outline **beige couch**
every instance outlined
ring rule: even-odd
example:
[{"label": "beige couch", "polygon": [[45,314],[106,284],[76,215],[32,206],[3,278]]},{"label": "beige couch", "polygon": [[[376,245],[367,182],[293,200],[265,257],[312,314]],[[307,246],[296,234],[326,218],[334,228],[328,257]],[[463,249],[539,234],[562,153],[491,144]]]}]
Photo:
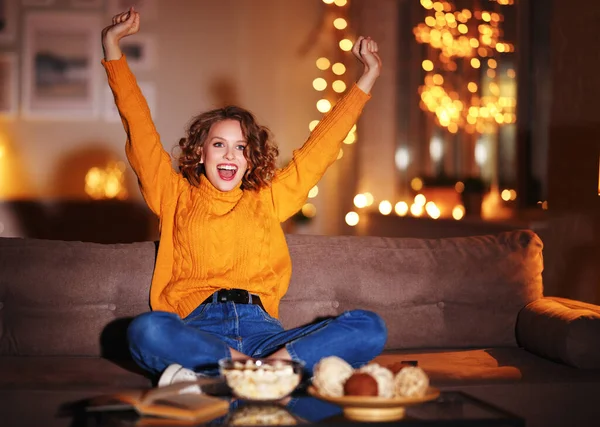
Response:
[{"label": "beige couch", "polygon": [[[281,304],[281,320],[287,328],[356,307],[380,312],[389,328],[387,351],[377,359],[386,364],[396,360],[417,360],[438,388],[464,391],[524,417],[530,426],[575,425],[590,425],[598,411],[595,395],[600,384],[600,307],[564,299],[543,297],[542,275],[542,241],[532,231],[510,231],[495,235],[437,239],[287,235],[294,267],[290,290]],[[10,238],[0,239],[0,403],[3,425],[70,425],[69,410],[82,399],[127,387],[150,387],[150,383],[128,359],[124,331],[131,317],[148,310],[148,291],[156,250],[155,243],[107,244]]]}]

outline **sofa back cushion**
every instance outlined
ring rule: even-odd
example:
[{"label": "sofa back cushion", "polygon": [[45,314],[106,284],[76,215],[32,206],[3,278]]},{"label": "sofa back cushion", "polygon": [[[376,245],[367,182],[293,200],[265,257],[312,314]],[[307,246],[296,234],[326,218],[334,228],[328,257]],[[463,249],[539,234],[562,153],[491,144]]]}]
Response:
[{"label": "sofa back cushion", "polygon": [[542,296],[542,241],[532,231],[522,230],[485,236],[437,239],[292,235],[287,236],[293,263],[293,272],[290,287],[281,304],[280,316],[284,326],[290,327],[311,321],[316,316],[336,315],[347,309],[361,308],[378,312],[384,319],[388,327],[387,347],[392,349],[409,348],[472,347],[516,346],[515,327],[518,313],[526,304]]},{"label": "sofa back cushion", "polygon": [[155,256],[155,242],[124,244],[104,244],[30,239],[2,238],[0,244],[0,355],[108,355],[126,351],[124,329],[127,318],[149,310],[149,289]]},{"label": "sofa back cushion", "polygon": [[[491,236],[437,239],[287,235],[293,266],[293,273],[289,291],[282,300],[280,314],[284,326],[291,327],[310,322],[319,317],[339,314],[345,310],[361,308],[378,312],[388,324],[388,348],[485,347],[516,345],[515,326],[518,310],[541,296],[542,246],[540,239],[531,231],[517,231]],[[124,244],[105,244],[27,239],[0,238],[0,355],[102,355],[119,358],[127,355],[125,331],[131,317],[149,310],[148,298],[155,257],[155,242]]]}]

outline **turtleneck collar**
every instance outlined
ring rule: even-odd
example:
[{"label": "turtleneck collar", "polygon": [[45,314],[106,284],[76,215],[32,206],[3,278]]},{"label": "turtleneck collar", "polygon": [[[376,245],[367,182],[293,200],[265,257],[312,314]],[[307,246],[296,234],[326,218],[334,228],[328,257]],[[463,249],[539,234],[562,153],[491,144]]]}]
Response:
[{"label": "turtleneck collar", "polygon": [[204,174],[201,173],[198,188],[202,194],[209,198],[212,202],[221,205],[235,204],[239,201],[244,191],[241,188],[241,181],[236,187],[229,191],[224,192],[219,190],[215,187],[213,185]]}]

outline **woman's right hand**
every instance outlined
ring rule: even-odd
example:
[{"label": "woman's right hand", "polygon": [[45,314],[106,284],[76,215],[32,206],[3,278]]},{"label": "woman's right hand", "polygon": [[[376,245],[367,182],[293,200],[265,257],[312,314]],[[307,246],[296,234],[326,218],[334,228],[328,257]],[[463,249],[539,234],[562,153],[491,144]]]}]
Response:
[{"label": "woman's right hand", "polygon": [[114,60],[119,59],[122,55],[119,45],[119,41],[123,38],[137,33],[140,28],[140,15],[131,7],[128,11],[116,15],[112,18],[113,23],[102,30],[102,43],[104,50],[106,60]]}]

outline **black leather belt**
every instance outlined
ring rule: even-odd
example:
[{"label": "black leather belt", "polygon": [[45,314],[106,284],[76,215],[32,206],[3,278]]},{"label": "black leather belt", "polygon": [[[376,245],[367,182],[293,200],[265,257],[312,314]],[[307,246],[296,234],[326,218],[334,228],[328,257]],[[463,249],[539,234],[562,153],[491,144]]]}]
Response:
[{"label": "black leather belt", "polygon": [[[222,303],[229,302],[233,302],[239,304],[254,304],[260,306],[264,311],[264,308],[259,296],[255,295],[250,296],[248,291],[240,289],[222,289],[216,292],[217,296],[217,302]],[[213,294],[204,300],[202,303],[203,304],[213,303]]]}]

